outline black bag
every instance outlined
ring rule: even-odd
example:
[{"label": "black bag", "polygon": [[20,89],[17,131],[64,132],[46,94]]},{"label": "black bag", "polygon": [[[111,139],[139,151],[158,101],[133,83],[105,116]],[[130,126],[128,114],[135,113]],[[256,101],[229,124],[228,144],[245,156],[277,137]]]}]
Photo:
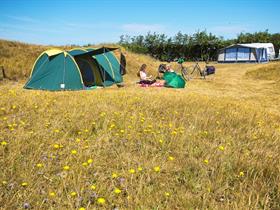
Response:
[{"label": "black bag", "polygon": [[213,66],[206,66],[206,75],[216,74],[215,73],[215,67]]}]

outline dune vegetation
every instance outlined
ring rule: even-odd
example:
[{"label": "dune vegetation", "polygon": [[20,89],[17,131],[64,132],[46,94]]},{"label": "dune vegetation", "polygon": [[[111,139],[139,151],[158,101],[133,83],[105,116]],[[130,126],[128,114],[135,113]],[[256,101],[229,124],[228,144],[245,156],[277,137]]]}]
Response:
[{"label": "dune vegetation", "polygon": [[274,63],[274,65],[264,66],[266,67],[255,69],[257,70],[248,71],[246,74],[247,76],[255,79],[266,80],[271,80],[277,82],[279,82],[280,80],[280,67],[279,63]]},{"label": "dune vegetation", "polygon": [[[188,82],[185,89],[153,88],[140,88],[135,84],[137,70],[142,63],[147,63],[151,73],[155,74],[159,62],[147,56],[126,52],[128,71],[123,88],[112,87],[86,91],[69,91],[57,92],[26,90],[22,88],[36,58],[47,47],[30,45],[5,41],[0,41],[0,66],[4,66],[10,78],[15,78],[19,81],[0,80],[0,209],[173,209],[280,209],[280,161],[279,157],[280,145],[280,105],[279,88],[276,84],[279,77],[269,77],[269,80],[256,74],[269,75],[270,71],[278,75],[279,63],[259,64],[215,64],[217,71],[216,75],[210,76],[205,80],[195,79]],[[173,63],[174,69],[179,68]]]}]

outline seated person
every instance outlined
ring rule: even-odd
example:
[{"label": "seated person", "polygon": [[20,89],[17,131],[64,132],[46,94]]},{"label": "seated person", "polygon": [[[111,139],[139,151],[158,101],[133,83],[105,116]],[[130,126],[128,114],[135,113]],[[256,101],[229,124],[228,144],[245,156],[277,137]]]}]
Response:
[{"label": "seated person", "polygon": [[166,71],[166,64],[160,64],[158,68],[158,72],[157,79],[163,79],[163,76]]},{"label": "seated person", "polygon": [[166,71],[169,72],[176,72],[171,68],[171,64],[167,64],[166,67]]},{"label": "seated person", "polygon": [[147,65],[145,64],[143,64],[140,69],[137,75],[140,77],[140,82],[138,83],[143,84],[148,84],[150,85],[156,82],[156,80],[151,77],[153,76],[148,76],[147,74],[146,67],[147,69]]}]

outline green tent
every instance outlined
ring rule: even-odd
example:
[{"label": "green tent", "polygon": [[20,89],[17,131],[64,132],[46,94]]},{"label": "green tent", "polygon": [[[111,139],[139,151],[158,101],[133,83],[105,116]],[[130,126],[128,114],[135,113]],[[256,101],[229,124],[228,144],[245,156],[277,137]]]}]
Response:
[{"label": "green tent", "polygon": [[[119,83],[123,82],[122,76],[120,70],[120,63],[114,54],[110,51],[106,50],[106,48],[100,48],[100,49],[102,53],[100,54],[94,55],[92,56],[99,64],[103,69],[107,69],[110,71],[105,71],[103,72],[107,74],[103,76],[105,78],[109,76],[110,77],[115,79],[113,80],[117,83]],[[92,48],[88,48],[86,49],[88,52],[93,51],[98,49]],[[112,81],[110,80],[105,81],[106,84],[110,85]]]},{"label": "green tent", "polygon": [[104,47],[96,49],[83,49],[81,48],[68,51],[64,51],[56,49],[47,50],[40,55],[35,62],[29,79],[23,88],[30,89],[55,90],[79,90],[89,88],[95,86],[102,86],[104,87],[123,82],[122,76],[120,71],[121,67],[112,51],[118,48],[107,48]]},{"label": "green tent", "polygon": [[165,81],[165,85],[166,87],[179,88],[184,88],[185,86],[185,80],[181,77],[183,76],[176,74],[178,73],[172,72],[165,72],[163,78]]}]

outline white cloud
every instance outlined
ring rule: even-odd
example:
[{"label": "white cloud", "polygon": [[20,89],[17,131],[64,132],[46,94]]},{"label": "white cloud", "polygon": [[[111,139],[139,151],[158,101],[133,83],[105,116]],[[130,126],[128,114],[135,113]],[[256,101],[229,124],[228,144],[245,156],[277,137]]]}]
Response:
[{"label": "white cloud", "polygon": [[17,32],[35,32],[52,33],[56,34],[62,32],[59,30],[48,28],[41,28],[30,26],[21,25],[15,24],[4,24],[0,23],[0,29],[2,29]]},{"label": "white cloud", "polygon": [[37,20],[27,16],[19,16],[9,15],[5,15],[7,18],[18,21],[22,22],[31,23],[36,23],[39,21]]},{"label": "white cloud", "polygon": [[129,24],[125,24],[121,26],[122,30],[126,31],[124,32],[135,33],[139,33],[156,32],[164,32],[165,30],[165,26],[158,24],[144,24],[133,23]]}]

